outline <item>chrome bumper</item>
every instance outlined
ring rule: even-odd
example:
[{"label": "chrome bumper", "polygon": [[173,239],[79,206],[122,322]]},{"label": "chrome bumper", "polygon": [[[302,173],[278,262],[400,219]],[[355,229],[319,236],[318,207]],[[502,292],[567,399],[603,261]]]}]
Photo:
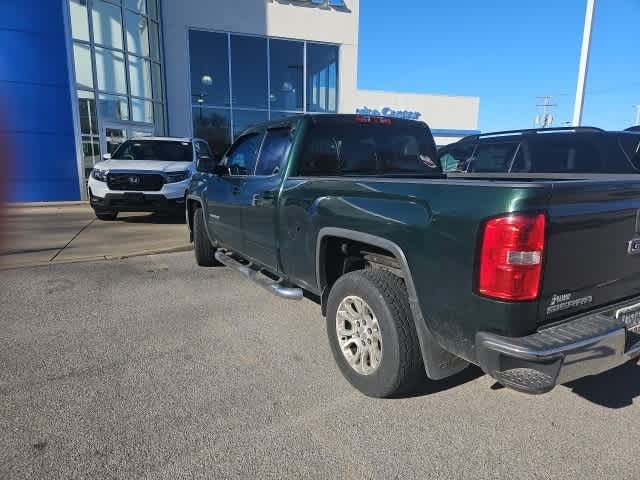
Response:
[{"label": "chrome bumper", "polygon": [[580,316],[525,337],[513,338],[480,331],[476,337],[476,347],[478,362],[483,370],[505,386],[528,393],[546,393],[557,385],[586,376],[600,373],[620,365],[640,355],[640,334],[636,332],[638,325],[628,326],[621,319],[615,318],[615,312],[640,302],[638,298],[629,302],[625,302],[595,313]]}]

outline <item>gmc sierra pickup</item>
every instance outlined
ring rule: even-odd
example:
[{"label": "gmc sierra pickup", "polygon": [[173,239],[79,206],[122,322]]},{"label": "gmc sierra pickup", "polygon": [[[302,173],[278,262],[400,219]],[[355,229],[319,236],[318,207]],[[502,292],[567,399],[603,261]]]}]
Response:
[{"label": "gmc sierra pickup", "polygon": [[437,380],[459,372],[473,362],[503,385],[528,393],[546,393],[556,385],[613,368],[640,355],[640,182],[636,174],[612,180],[533,174],[446,176],[438,164],[434,141],[426,123],[359,115],[303,115],[246,130],[232,145],[219,164],[201,160],[186,194],[187,218],[199,266],[229,265],[278,296],[290,299],[310,298],[317,301],[326,317],[328,339],[336,362],[348,381],[366,395],[384,397],[407,391],[425,376]]}]

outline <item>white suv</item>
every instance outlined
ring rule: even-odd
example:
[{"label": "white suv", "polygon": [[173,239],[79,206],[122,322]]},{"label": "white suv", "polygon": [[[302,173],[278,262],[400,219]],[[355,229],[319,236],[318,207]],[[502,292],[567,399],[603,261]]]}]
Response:
[{"label": "white suv", "polygon": [[206,141],[195,138],[145,137],[124,141],[112,155],[104,155],[105,161],[96,164],[91,172],[88,182],[88,192],[91,206],[94,210],[97,217],[102,220],[114,220],[120,211],[143,211],[158,212],[183,211],[185,191],[194,172],[197,159],[212,160],[212,153]]}]

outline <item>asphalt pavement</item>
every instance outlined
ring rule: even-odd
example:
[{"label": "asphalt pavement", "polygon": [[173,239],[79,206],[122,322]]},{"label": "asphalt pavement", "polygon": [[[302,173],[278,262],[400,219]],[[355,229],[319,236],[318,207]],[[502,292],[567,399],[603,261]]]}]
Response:
[{"label": "asphalt pavement", "polygon": [[452,479],[519,478],[601,478],[635,479],[640,477],[638,404],[640,367],[632,364],[558,388],[543,396],[527,396],[497,386],[474,367],[447,381],[426,383],[414,397],[388,400],[370,399],[357,392],[342,378],[331,356],[319,307],[308,300],[294,302],[278,299],[226,268],[196,268],[190,252],[106,261],[51,265],[2,271],[0,280],[0,478],[113,478],[182,479],[205,478],[433,478]]}]

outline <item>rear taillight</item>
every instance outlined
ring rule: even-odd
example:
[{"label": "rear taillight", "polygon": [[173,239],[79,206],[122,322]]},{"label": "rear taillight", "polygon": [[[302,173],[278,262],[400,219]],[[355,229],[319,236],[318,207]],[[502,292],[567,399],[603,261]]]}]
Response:
[{"label": "rear taillight", "polygon": [[533,300],[538,297],[541,276],[545,234],[545,216],[541,214],[534,215],[515,214],[492,219],[485,223],[481,244],[478,289],[481,294],[492,298],[515,301]]}]

